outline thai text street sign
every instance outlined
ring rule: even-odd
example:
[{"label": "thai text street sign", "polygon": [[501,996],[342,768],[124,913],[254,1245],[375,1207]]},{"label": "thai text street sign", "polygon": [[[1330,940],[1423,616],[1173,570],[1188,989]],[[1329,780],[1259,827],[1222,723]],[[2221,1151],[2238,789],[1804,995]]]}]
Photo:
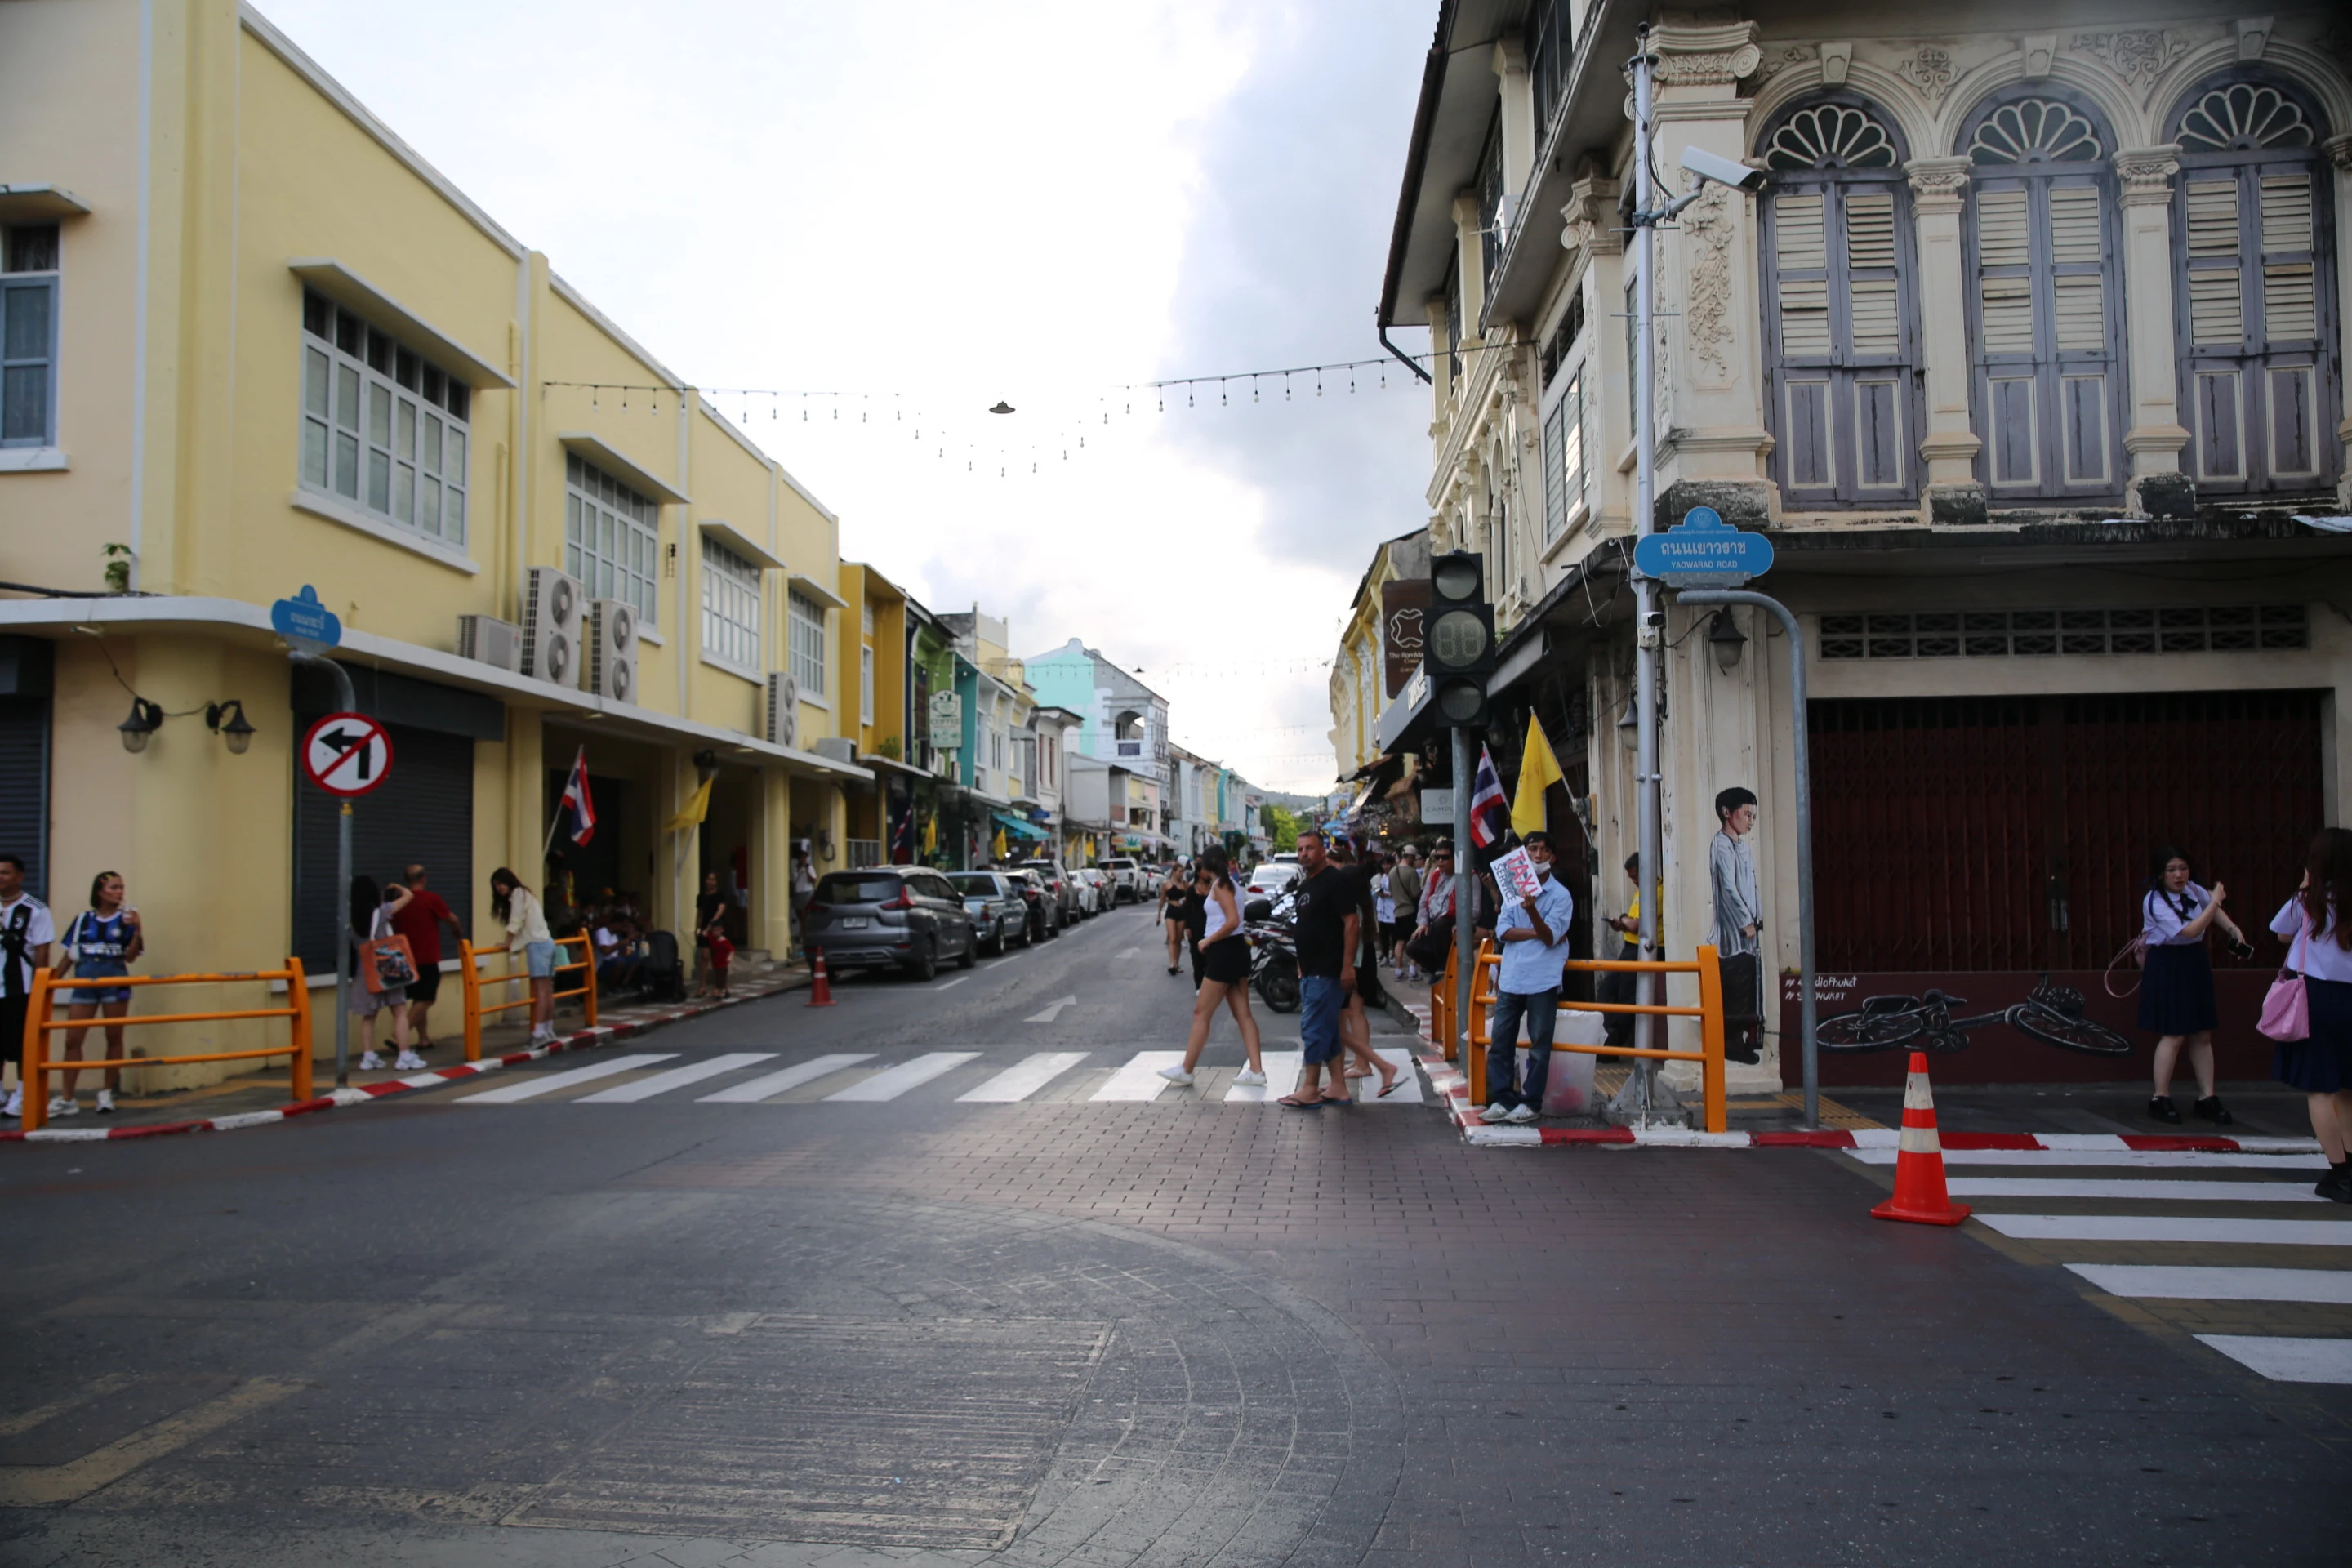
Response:
[{"label": "thai text street sign", "polygon": [[1382,584],[1381,634],[1385,682],[1383,695],[1391,700],[1399,695],[1423,662],[1425,616],[1432,602],[1431,584],[1426,578],[1417,580],[1397,579]]},{"label": "thai text street sign", "polygon": [[333,713],[317,721],[305,735],[301,754],[301,768],[313,784],[331,794],[345,797],[363,795],[383,784],[394,757],[388,735],[377,721],[354,712]]},{"label": "thai text street sign", "polygon": [[288,642],[308,653],[318,654],[339,646],[341,635],[340,619],[323,605],[312,586],[305,584],[294,597],[276,601],[270,609],[272,627]]},{"label": "thai text street sign", "polygon": [[1694,507],[1675,528],[1643,537],[1636,544],[1635,563],[1640,574],[1679,588],[1736,588],[1770,570],[1774,552],[1770,541],[1760,533],[1741,531],[1727,524],[1714,508]]}]

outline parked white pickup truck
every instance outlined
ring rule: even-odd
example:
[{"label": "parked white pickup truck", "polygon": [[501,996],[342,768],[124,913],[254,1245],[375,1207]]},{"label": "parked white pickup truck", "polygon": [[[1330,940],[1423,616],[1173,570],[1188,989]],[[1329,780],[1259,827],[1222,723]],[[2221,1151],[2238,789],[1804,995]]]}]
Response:
[{"label": "parked white pickup truck", "polygon": [[1134,858],[1127,857],[1112,857],[1099,861],[1097,868],[1112,879],[1114,903],[1140,901],[1145,895],[1144,874]]}]

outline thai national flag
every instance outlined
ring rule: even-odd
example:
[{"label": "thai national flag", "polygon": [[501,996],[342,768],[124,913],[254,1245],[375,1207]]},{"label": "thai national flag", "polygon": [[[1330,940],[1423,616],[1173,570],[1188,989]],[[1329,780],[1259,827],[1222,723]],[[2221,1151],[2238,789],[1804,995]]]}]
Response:
[{"label": "thai national flag", "polygon": [[1500,784],[1498,773],[1487,750],[1482,744],[1471,811],[1471,826],[1474,844],[1480,848],[1490,848],[1501,839],[1508,826],[1508,804]]},{"label": "thai national flag", "polygon": [[585,845],[593,839],[595,827],[595,816],[584,759],[584,746],[577,755],[560,802],[560,808],[568,817],[567,827],[569,835],[575,844]]}]

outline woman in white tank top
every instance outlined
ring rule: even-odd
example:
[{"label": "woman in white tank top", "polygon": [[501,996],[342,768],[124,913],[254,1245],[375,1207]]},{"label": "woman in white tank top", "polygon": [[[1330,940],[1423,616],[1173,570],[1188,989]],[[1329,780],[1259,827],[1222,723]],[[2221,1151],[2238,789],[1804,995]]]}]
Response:
[{"label": "woman in white tank top", "polygon": [[1176,1084],[1190,1086],[1220,1002],[1230,1009],[1239,1028],[1248,1064],[1235,1080],[1239,1085],[1265,1085],[1258,1029],[1248,1003],[1250,952],[1225,853],[1213,847],[1203,851],[1196,864],[1194,887],[1203,907],[1204,923],[1199,944],[1198,972],[1201,979],[1182,1065],[1161,1069],[1161,1075]]}]

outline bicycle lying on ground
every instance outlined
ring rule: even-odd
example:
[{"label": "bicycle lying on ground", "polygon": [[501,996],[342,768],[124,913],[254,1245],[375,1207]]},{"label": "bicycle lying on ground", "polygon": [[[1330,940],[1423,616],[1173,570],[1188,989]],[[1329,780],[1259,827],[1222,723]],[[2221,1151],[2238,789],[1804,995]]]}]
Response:
[{"label": "bicycle lying on ground", "polygon": [[2051,984],[2046,975],[2025,1000],[1996,1012],[1955,1019],[1950,1009],[1967,1002],[1931,988],[1923,996],[1885,995],[1866,998],[1859,1010],[1820,1020],[1815,1037],[1821,1050],[1851,1053],[1899,1050],[1947,1053],[1967,1049],[1969,1030],[1997,1023],[2007,1025],[2041,1042],[2085,1055],[2126,1056],[2134,1048],[2130,1040],[2087,1017],[2085,997],[2071,986]]}]

